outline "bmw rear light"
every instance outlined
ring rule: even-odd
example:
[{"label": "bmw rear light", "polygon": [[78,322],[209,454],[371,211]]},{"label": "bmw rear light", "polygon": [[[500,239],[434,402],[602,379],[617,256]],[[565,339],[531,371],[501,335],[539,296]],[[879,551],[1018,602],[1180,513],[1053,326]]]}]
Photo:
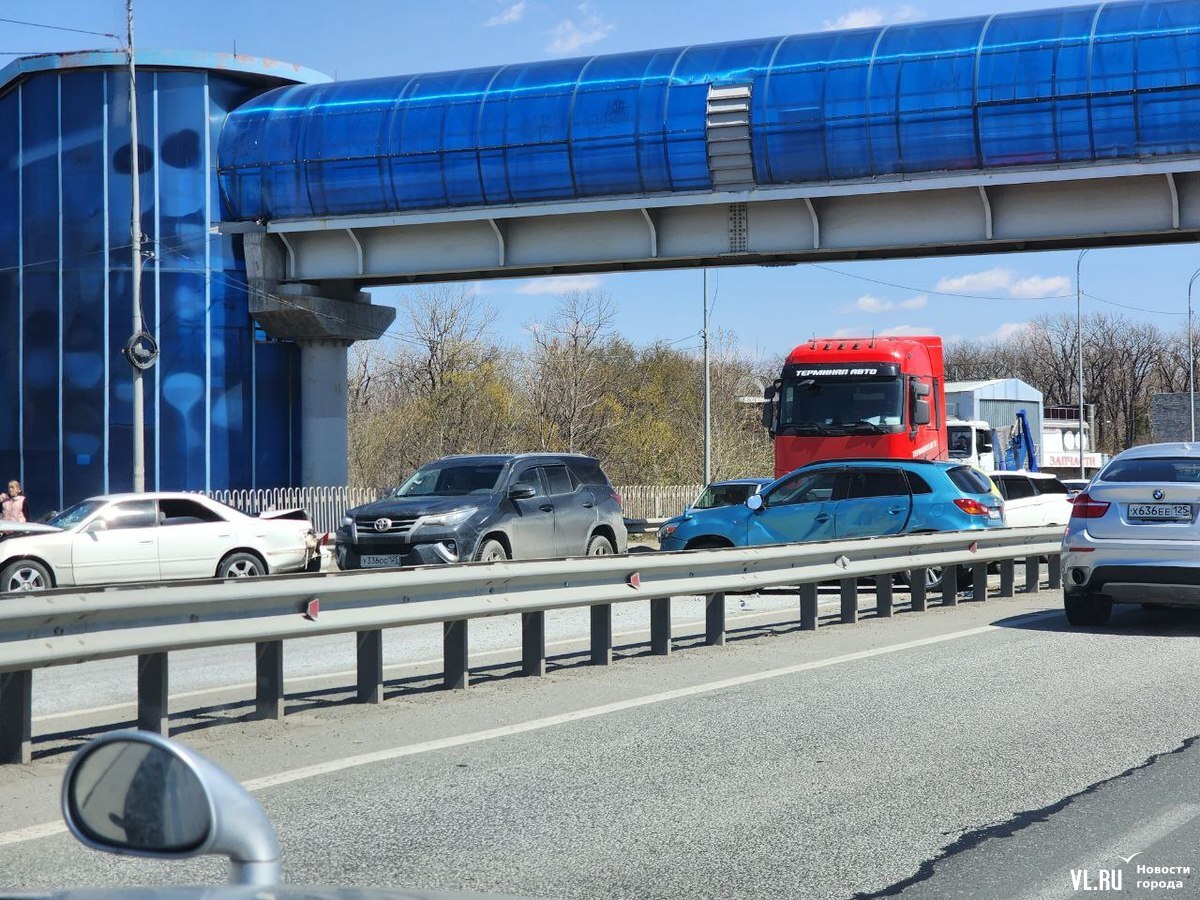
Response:
[{"label": "bmw rear light", "polygon": [[1082,492],[1073,499],[1072,519],[1094,519],[1103,517],[1111,505],[1109,502],[1093,500],[1086,492]]},{"label": "bmw rear light", "polygon": [[618,507],[622,507],[622,501],[621,497],[614,487],[613,489],[610,489],[610,498],[615,501]]},{"label": "bmw rear light", "polygon": [[973,498],[956,498],[954,501],[955,505],[969,515],[978,516],[988,516],[988,507],[981,502]]}]

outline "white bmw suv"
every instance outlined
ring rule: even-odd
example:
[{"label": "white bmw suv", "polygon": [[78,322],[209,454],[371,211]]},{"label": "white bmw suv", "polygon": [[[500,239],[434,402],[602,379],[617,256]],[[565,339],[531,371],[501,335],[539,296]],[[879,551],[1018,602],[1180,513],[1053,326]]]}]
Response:
[{"label": "white bmw suv", "polygon": [[1072,514],[1063,542],[1064,599],[1067,618],[1073,626],[1099,626],[1107,622],[1114,603],[1200,607],[1200,443],[1163,443],[1136,447],[1119,454],[1100,471],[1085,491],[1075,496]]}]

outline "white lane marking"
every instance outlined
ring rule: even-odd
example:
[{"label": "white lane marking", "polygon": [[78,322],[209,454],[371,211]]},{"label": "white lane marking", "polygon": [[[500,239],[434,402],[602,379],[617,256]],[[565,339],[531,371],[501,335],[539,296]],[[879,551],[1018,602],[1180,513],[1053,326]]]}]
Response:
[{"label": "white lane marking", "polygon": [[[32,718],[33,723],[47,722],[62,719],[70,719],[135,708],[137,702],[123,702],[77,710],[39,715]],[[211,694],[255,689],[257,685],[251,681],[169,694],[169,702],[187,699]],[[332,672],[285,677],[285,685],[292,686],[299,683],[357,676],[357,670],[341,670]],[[395,663],[384,666],[385,673],[443,664],[440,657],[403,663]],[[471,655],[471,665],[477,665],[479,660],[500,656],[519,655],[522,650],[519,646],[477,652]],[[754,613],[733,613],[728,615],[728,622],[747,621],[790,613],[788,609],[778,609]],[[586,634],[579,637],[547,642],[546,650],[588,642]],[[647,634],[649,630],[643,628],[613,634],[614,641]],[[680,626],[696,625],[705,622],[703,618],[681,620],[673,624]],[[840,600],[825,599],[820,601],[819,606],[833,607],[840,604]]]},{"label": "white lane marking", "polygon": [[[793,665],[620,701],[502,727],[352,756],[241,782],[247,790],[256,791],[376,763],[483,742],[489,740],[537,731],[627,710],[710,693],[790,675],[829,667],[1012,628],[1022,624],[1059,613],[1054,610],[1035,613],[1009,620],[1005,625],[988,625],[855,652],[827,659]],[[67,831],[63,823],[46,823],[0,834],[0,847],[55,835]]]},{"label": "white lane marking", "polygon": [[40,839],[67,832],[66,824],[60,821],[32,826],[0,834],[0,846],[2,846]]},{"label": "white lane marking", "polygon": [[827,659],[798,664],[638,697],[492,729],[347,757],[246,781],[243,785],[250,790],[259,790],[362,766],[544,729],[650,705],[697,696],[786,676],[955,640],[1013,627],[1022,623],[1058,613],[1054,611],[1033,614],[1012,620],[1004,626],[989,625],[851,653]]},{"label": "white lane marking", "polygon": [[[1123,868],[1116,860],[1128,862],[1162,839],[1200,816],[1200,804],[1180,804],[1169,807],[1160,815],[1146,819],[1135,828],[1116,836],[1100,847],[1086,852],[1074,864],[1063,869],[1061,875],[1050,882],[1043,883],[1034,893],[1027,895],[1026,900],[1052,900],[1078,896],[1071,882],[1070,870],[1088,869],[1092,870],[1092,882],[1096,880],[1095,871],[1100,868],[1108,869]],[[1130,852],[1134,856],[1126,857]]]}]

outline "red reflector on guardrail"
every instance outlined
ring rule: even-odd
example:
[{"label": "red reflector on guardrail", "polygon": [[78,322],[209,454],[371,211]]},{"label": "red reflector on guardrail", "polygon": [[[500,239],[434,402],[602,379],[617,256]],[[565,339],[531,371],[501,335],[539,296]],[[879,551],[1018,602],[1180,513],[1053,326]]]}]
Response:
[{"label": "red reflector on guardrail", "polygon": [[641,585],[640,573],[634,572],[627,577],[627,584],[632,588],[639,589]]},{"label": "red reflector on guardrail", "polygon": [[972,542],[968,548],[969,552],[974,553],[978,552],[978,542]]},{"label": "red reflector on guardrail", "polygon": [[320,603],[319,598],[313,598],[307,602],[303,616],[311,621],[316,621],[319,615],[320,609]]}]

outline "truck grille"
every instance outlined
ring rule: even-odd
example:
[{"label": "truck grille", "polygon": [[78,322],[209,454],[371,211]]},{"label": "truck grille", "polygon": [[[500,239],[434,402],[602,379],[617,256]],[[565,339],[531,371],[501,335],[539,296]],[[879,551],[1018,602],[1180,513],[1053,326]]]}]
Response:
[{"label": "truck grille", "polygon": [[[417,520],[416,517],[393,518],[385,516],[356,518],[357,532],[368,535],[375,534],[385,534],[395,536],[402,536],[408,533]],[[383,525],[386,521],[386,527],[380,528],[379,525]]]}]

